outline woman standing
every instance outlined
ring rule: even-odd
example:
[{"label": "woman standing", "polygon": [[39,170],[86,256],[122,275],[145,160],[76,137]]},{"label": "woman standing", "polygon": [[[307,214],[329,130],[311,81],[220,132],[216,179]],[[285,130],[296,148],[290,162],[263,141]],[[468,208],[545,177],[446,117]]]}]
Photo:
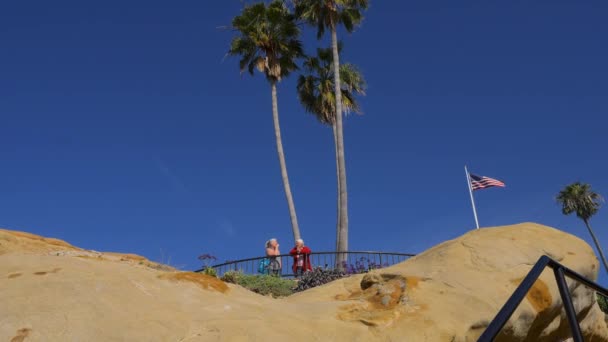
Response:
[{"label": "woman standing", "polygon": [[282,267],[280,257],[279,245],[277,239],[273,238],[268,240],[266,244],[266,255],[269,260],[268,270],[268,274],[277,276],[280,275],[281,269]]}]

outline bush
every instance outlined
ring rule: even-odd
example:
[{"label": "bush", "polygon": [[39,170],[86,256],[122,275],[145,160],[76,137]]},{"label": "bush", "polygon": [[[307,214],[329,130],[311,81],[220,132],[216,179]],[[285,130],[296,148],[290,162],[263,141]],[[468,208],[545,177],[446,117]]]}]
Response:
[{"label": "bush", "polygon": [[330,282],[348,276],[345,272],[335,269],[323,269],[319,267],[310,272],[304,273],[300,279],[296,288],[295,287],[295,292],[299,292],[318,286],[325,284]]},{"label": "bush", "polygon": [[239,279],[243,276],[243,273],[238,271],[228,271],[224,273],[224,274],[221,278],[221,280],[225,282],[234,284],[238,284]]},{"label": "bush", "polygon": [[599,293],[596,293],[597,301],[600,308],[605,314],[608,314],[608,298],[603,295]]},{"label": "bush", "polygon": [[215,269],[211,267],[206,267],[203,271],[202,273],[213,277],[217,277],[217,273]]},{"label": "bush", "polygon": [[198,257],[198,259],[202,261],[203,265],[202,264],[203,273],[212,276],[217,277],[217,274],[214,268],[211,272],[211,270],[209,270],[211,267],[211,263],[213,263],[217,261],[217,257],[214,256],[210,254],[203,254]]},{"label": "bush", "polygon": [[293,294],[296,285],[295,281],[274,276],[264,275],[247,275],[239,273],[238,275],[233,274],[229,275],[229,278],[236,279],[237,284],[257,293],[264,295],[271,295],[274,297],[284,297]]}]

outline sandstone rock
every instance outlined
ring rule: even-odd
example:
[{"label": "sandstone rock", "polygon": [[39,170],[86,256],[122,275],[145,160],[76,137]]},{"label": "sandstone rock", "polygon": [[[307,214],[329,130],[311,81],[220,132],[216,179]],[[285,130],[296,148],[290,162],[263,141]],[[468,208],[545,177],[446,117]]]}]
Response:
[{"label": "sandstone rock", "polygon": [[[151,266],[147,260],[134,255],[101,253],[79,249],[64,242],[0,229],[0,340],[35,341],[257,341],[273,339],[303,341],[475,341],[540,256],[546,254],[593,280],[597,275],[598,263],[591,248],[583,241],[573,236],[548,227],[528,223],[512,226],[480,229],[439,245],[403,263],[367,274],[350,277],[282,299],[267,298],[198,273],[169,271]],[[568,339],[568,328],[552,273],[547,270],[533,287],[499,337],[499,341],[561,341]],[[595,302],[594,293],[575,283],[569,283],[586,341],[608,341],[608,332],[603,314]]]},{"label": "sandstone rock", "polygon": [[[341,319],[366,324],[387,340],[427,341],[475,341],[543,253],[551,257],[590,279],[597,279],[598,261],[589,245],[580,239],[552,228],[530,223],[506,227],[488,228],[472,231],[457,239],[443,243],[401,264],[312,290],[289,299],[300,302],[341,300],[346,303],[337,312]],[[569,329],[552,271],[548,268],[535,284],[496,341],[561,341],[569,337]],[[608,330],[602,314],[595,300],[594,292],[577,283],[568,281],[586,341],[608,341]],[[381,289],[393,286],[389,306]],[[395,284],[397,280],[406,284],[404,288]]]},{"label": "sandstone rock", "polygon": [[262,296],[203,274],[169,271],[147,265],[149,261],[137,257],[81,250],[66,243],[46,243],[42,237],[3,230],[0,240],[4,246],[0,255],[0,341],[251,341],[271,339],[288,339],[297,340],[305,336],[312,341],[339,340],[365,341],[367,327],[360,325],[354,326],[337,318],[319,319],[311,316],[298,305]]}]

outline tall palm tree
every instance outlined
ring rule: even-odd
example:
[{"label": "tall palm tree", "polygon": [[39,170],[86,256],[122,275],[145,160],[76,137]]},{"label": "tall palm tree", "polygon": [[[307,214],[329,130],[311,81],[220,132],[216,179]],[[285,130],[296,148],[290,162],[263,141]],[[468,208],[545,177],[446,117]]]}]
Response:
[{"label": "tall palm tree", "polygon": [[[338,159],[336,120],[336,104],[334,90],[333,55],[331,49],[317,49],[317,57],[307,57],[303,64],[305,70],[307,74],[299,77],[297,85],[297,90],[300,101],[307,112],[313,114],[321,123],[332,126],[334,139],[334,144],[336,155],[336,163]],[[353,64],[340,64],[341,84],[341,93],[342,107],[345,113],[353,112],[362,114],[354,94],[365,95],[365,81],[359,70]],[[338,205],[337,222],[340,222],[340,204],[338,195]],[[337,228],[336,244],[339,240]],[[338,176],[339,169],[337,164],[336,171]]]},{"label": "tall palm tree", "polygon": [[341,82],[340,75],[337,29],[341,25],[349,32],[353,31],[355,26],[363,20],[362,11],[368,7],[368,0],[293,0],[295,4],[296,15],[317,28],[317,37],[321,39],[326,29],[331,32],[331,36],[334,70],[334,91],[336,102],[336,112],[335,121],[338,175],[338,181],[339,197],[338,201],[340,213],[338,223],[337,240],[337,250],[343,252],[348,250],[348,206],[344,144],[342,118]]},{"label": "tall palm tree", "polygon": [[239,65],[241,72],[247,71],[253,75],[255,68],[263,73],[271,86],[272,106],[272,111],[277,150],[285,193],[288,204],[294,239],[300,239],[300,234],[294,202],[289,181],[283,148],[279,120],[277,97],[277,84],[282,79],[298,68],[296,63],[297,59],[304,56],[301,42],[299,38],[300,30],[297,25],[295,17],[282,1],[276,0],[268,4],[260,3],[245,6],[241,14],[232,20],[232,26],[238,34],[232,39],[228,54],[240,57]]},{"label": "tall palm tree", "polygon": [[566,186],[557,196],[556,200],[562,207],[562,212],[565,216],[575,212],[577,217],[583,220],[595,244],[607,272],[608,272],[608,264],[598,241],[589,223],[590,218],[597,212],[603,199],[600,195],[592,190],[590,185],[583,183],[577,182]]}]

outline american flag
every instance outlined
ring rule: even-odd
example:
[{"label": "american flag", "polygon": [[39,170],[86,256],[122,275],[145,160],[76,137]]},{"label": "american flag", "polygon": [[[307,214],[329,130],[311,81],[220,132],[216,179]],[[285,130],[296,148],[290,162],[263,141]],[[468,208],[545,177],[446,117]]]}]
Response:
[{"label": "american flag", "polygon": [[471,185],[472,190],[478,190],[491,187],[505,187],[505,184],[503,182],[496,179],[491,178],[483,176],[478,176],[473,174],[469,174]]}]

